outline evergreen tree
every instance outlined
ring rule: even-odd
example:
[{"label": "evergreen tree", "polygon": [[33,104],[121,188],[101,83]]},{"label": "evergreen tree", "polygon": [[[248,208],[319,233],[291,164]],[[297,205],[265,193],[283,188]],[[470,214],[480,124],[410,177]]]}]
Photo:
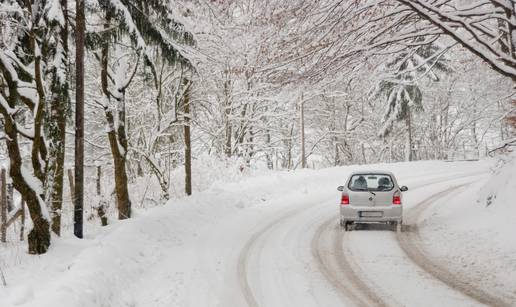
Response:
[{"label": "evergreen tree", "polygon": [[[125,92],[138,70],[138,64],[142,58],[145,65],[151,69],[155,84],[158,82],[155,68],[150,56],[150,46],[157,47],[162,57],[171,65],[176,64],[187,67],[193,67],[185,54],[187,51],[186,46],[194,43],[192,35],[184,29],[183,25],[172,18],[173,13],[168,2],[153,0],[101,0],[99,10],[104,14],[104,32],[100,34],[90,34],[89,43],[92,47],[101,45],[101,77],[102,91],[105,97],[104,102],[104,110],[108,128],[107,132],[114,163],[116,197],[119,214],[119,219],[131,218],[131,202],[128,190],[128,179],[126,169],[126,164],[128,149],[128,142],[127,131],[125,126],[126,118]],[[125,61],[119,62],[114,69],[115,73],[111,77],[109,62],[111,50],[117,51],[116,44],[128,37],[136,52],[136,63],[132,67]]]},{"label": "evergreen tree", "polygon": [[419,46],[414,49],[404,51],[398,54],[382,68],[387,73],[376,86],[372,93],[371,98],[376,99],[384,98],[385,104],[385,109],[383,115],[382,125],[379,131],[380,137],[387,137],[394,127],[395,122],[405,122],[407,129],[407,140],[405,156],[406,161],[410,161],[414,159],[412,147],[413,143],[412,135],[413,134],[411,121],[414,113],[423,111],[423,95],[418,83],[423,79],[427,79],[433,82],[438,82],[440,79],[436,72],[450,73],[451,69],[448,64],[448,60],[444,56],[442,50],[435,44],[428,44]]}]

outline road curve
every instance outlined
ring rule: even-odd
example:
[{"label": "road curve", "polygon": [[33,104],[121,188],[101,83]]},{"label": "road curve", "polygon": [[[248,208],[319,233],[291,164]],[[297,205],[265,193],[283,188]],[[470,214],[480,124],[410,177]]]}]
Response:
[{"label": "road curve", "polygon": [[[371,280],[367,280],[351,253],[346,253],[344,248],[349,236],[338,225],[334,210],[321,219],[321,215],[312,221],[316,227],[308,247],[313,259],[313,264],[324,278],[334,289],[341,298],[342,302],[346,302],[358,306],[377,306],[402,305],[391,296],[381,294],[381,290]],[[257,257],[261,248],[259,243],[265,244],[268,240],[274,236],[274,229],[283,227],[290,222],[297,222],[296,218],[310,208],[314,210],[314,206],[303,206],[293,210],[287,211],[253,233],[246,242],[239,254],[236,270],[241,293],[248,306],[257,307],[261,305],[251,286],[248,268],[251,257]],[[395,237],[394,242],[398,241],[401,248],[414,263],[448,286],[479,302],[494,305],[506,306],[487,294],[488,300],[479,300],[472,292],[477,291],[475,287],[465,288],[460,286],[447,277],[445,269],[437,270],[437,266],[427,267],[420,265],[419,260],[423,260],[424,252],[413,242],[420,239],[412,235],[417,233],[417,227],[408,226],[408,232]],[[457,186],[450,189],[436,193],[418,204],[411,210],[406,210],[406,221],[410,221],[419,211],[419,215],[434,199],[442,197],[463,186]],[[434,184],[449,181],[441,179],[428,181],[410,190],[412,191]],[[476,173],[461,177],[468,177],[479,175]],[[476,292],[481,295],[486,296],[483,292]],[[474,289],[470,291],[466,289]]]},{"label": "road curve", "polygon": [[336,221],[334,216],[323,223],[317,230],[315,235],[312,240],[311,245],[312,253],[317,263],[319,269],[335,289],[339,291],[341,295],[350,299],[358,306],[387,306],[372,288],[363,279],[352,264],[351,260],[343,253],[344,231]]},{"label": "road curve", "polygon": [[241,251],[238,258],[237,268],[237,272],[240,288],[246,302],[249,307],[258,307],[259,305],[249,283],[247,270],[249,255],[250,255],[255,244],[259,237],[263,236],[265,233],[276,225],[280,223],[285,219],[290,217],[295,214],[302,211],[304,208],[290,211],[278,218],[274,220],[270,223],[253,234],[247,242],[244,247]]},{"label": "road curve", "polygon": [[240,252],[238,257],[237,268],[237,276],[241,292],[245,301],[249,307],[256,307],[260,306],[255,294],[252,289],[250,282],[248,269],[249,265],[249,261],[252,255],[259,252],[259,247],[256,246],[259,240],[272,232],[275,228],[277,226],[285,222],[286,220],[296,218],[296,217],[311,207],[303,206],[302,207],[290,210],[283,214],[255,232],[253,234],[248,240]]},{"label": "road curve", "polygon": [[[345,296],[350,297],[357,306],[375,306],[402,305],[393,298],[389,298],[389,302],[384,301],[378,293],[379,289],[371,280],[366,280],[360,268],[351,257],[344,252],[344,248],[351,248],[347,244],[349,233],[342,230],[336,221],[335,215],[321,224],[312,240],[312,253],[321,271],[331,284]],[[439,192],[432,195],[416,205],[410,210],[405,210],[405,217],[410,216],[408,220],[405,218],[405,222],[409,222],[414,221],[412,212],[420,214],[422,209],[437,199],[445,196],[463,187],[465,185],[460,185]],[[402,239],[406,244],[403,245],[404,251],[415,263],[419,265],[419,261],[415,262],[411,255],[416,256],[416,252],[412,252],[411,246],[415,245],[413,240]],[[478,301],[474,296],[470,295],[471,291],[465,291],[460,287],[451,287],[456,283],[445,283],[449,286]],[[423,188],[429,185],[439,183],[447,180],[442,180],[428,182],[417,186],[410,191],[412,191]],[[403,230],[418,229],[413,225],[404,225]],[[406,238],[403,231],[397,238]],[[418,253],[416,259],[423,259]],[[436,273],[439,271],[433,270],[428,273]],[[427,270],[427,266],[421,266],[422,269]],[[331,239],[331,245],[327,242]],[[441,268],[442,273],[446,271]],[[462,176],[469,177],[473,175]],[[328,250],[330,246],[332,250]],[[411,250],[411,254],[407,253]]]},{"label": "road curve", "polygon": [[472,183],[466,183],[466,184],[455,186],[435,194],[427,198],[419,203],[406,214],[406,218],[409,224],[404,232],[398,233],[396,237],[400,247],[410,259],[412,261],[435,278],[446,284],[447,286],[456,290],[466,295],[479,303],[492,306],[510,306],[511,304],[485,291],[479,286],[468,282],[463,278],[451,272],[428,256],[422,245],[423,240],[420,235],[417,223],[420,216],[428,207],[437,202],[437,200],[444,198],[450,194],[459,190],[467,186]]},{"label": "road curve", "polygon": [[[260,228],[251,235],[241,250],[238,256],[236,271],[239,287],[244,300],[249,307],[256,307],[260,306],[257,298],[251,286],[248,269],[250,259],[253,254],[259,252],[256,246],[258,241],[272,231],[277,226],[289,219],[294,219],[312,206],[304,206],[289,211],[288,211],[264,226]],[[319,270],[332,285],[337,285],[336,289],[342,300],[350,300],[360,306],[371,306],[371,302],[365,301],[353,295],[351,290],[344,291],[346,285],[342,283],[338,283],[338,279],[332,279],[329,271],[318,261],[317,266]],[[315,254],[322,249],[315,248],[316,241],[311,240],[312,250],[312,255],[322,261],[323,254]],[[320,226],[317,230],[317,235],[319,238],[324,237],[330,237],[327,233],[329,229]],[[334,220],[334,214],[331,219],[326,221],[322,226],[330,226]],[[379,302],[375,306],[383,306],[374,295],[374,293],[370,293],[369,297]],[[409,178],[418,178],[418,176],[410,176]],[[358,283],[358,278],[355,279]]]}]

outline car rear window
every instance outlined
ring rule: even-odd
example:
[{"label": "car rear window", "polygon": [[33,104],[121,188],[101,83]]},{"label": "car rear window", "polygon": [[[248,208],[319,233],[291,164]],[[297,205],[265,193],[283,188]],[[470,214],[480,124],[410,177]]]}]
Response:
[{"label": "car rear window", "polygon": [[348,184],[348,188],[353,191],[389,191],[394,188],[394,184],[390,175],[386,174],[357,174],[352,176]]}]

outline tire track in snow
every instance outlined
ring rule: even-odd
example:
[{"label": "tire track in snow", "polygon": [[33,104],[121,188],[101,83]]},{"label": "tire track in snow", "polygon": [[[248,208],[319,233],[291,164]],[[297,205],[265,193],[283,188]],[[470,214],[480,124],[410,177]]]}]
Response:
[{"label": "tire track in snow", "polygon": [[[340,233],[340,236],[331,237],[331,232],[334,232],[341,227],[331,227],[335,220],[335,215],[332,218],[324,221],[317,229],[316,233],[311,242],[312,255],[316,260],[318,269],[337,291],[344,301],[350,300],[359,306],[387,306],[374,291],[370,290],[365,281],[361,279],[351,264],[346,261],[346,265],[341,263],[344,256],[343,248],[343,243],[344,233]],[[259,307],[260,305],[252,289],[248,276],[248,262],[251,255],[255,252],[255,247],[258,240],[269,232],[275,227],[288,219],[295,217],[311,207],[308,205],[288,211],[279,217],[253,233],[240,252],[237,261],[237,277],[241,292],[246,302],[249,307]],[[332,248],[325,251],[319,243],[324,237],[332,239]],[[445,182],[450,180],[439,178],[424,183],[417,187],[412,189],[413,190],[433,184]],[[345,283],[350,280],[342,280],[346,276],[352,276],[351,280],[353,287]],[[481,173],[478,172],[455,178],[453,180],[464,177],[474,176]],[[340,273],[344,273],[344,276],[335,273],[335,265]],[[403,179],[416,178],[420,176],[408,176]],[[336,255],[331,259],[327,256],[332,256],[336,251]],[[361,299],[365,295],[366,299]],[[340,244],[340,248],[336,247]]]},{"label": "tire track in snow", "polygon": [[417,222],[422,213],[429,207],[452,193],[471,184],[472,182],[452,187],[448,189],[432,195],[419,203],[415,207],[411,208],[407,215],[409,221],[414,224],[408,226],[405,232],[398,233],[396,237],[399,245],[410,260],[422,269],[451,288],[461,293],[482,304],[493,306],[510,306],[511,304],[483,290],[482,287],[471,283],[451,272],[444,266],[431,259],[427,254],[422,245],[423,240],[420,235]]},{"label": "tire track in snow", "polygon": [[265,226],[258,231],[254,233],[246,243],[240,253],[238,258],[237,269],[237,274],[242,294],[249,307],[256,307],[260,306],[251,288],[249,280],[247,271],[248,261],[255,245],[258,239],[264,235],[269,231],[282,222],[286,219],[290,218],[304,211],[310,207],[302,207],[289,211]]},{"label": "tire track in snow", "polygon": [[[348,236],[335,221],[335,216],[333,216],[320,225],[312,241],[312,253],[317,263],[320,270],[334,288],[341,292],[344,296],[350,298],[359,306],[388,306],[388,304],[377,294],[379,287],[373,286],[371,281],[365,279],[358,266],[354,265],[354,261],[347,256],[344,252],[345,242]],[[411,189],[412,191],[426,187],[430,185],[479,175],[485,172],[477,172],[450,179],[444,179],[433,180],[419,185]],[[391,297],[390,299],[395,306],[402,306]],[[333,238],[325,245],[323,244],[325,238]],[[434,199],[437,194],[442,194],[442,191],[427,198],[428,199]],[[416,205],[413,210],[420,206]]]},{"label": "tire track in snow", "polygon": [[319,269],[325,277],[340,294],[346,298],[350,299],[358,306],[386,306],[383,301],[359,276],[343,252],[343,231],[335,221],[335,217],[332,217],[320,226],[312,240],[311,245],[312,253],[317,262]]}]

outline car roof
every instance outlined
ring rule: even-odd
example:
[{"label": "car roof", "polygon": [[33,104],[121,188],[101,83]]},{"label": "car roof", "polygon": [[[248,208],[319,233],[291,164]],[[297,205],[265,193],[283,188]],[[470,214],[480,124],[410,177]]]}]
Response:
[{"label": "car roof", "polygon": [[361,175],[378,174],[385,174],[393,176],[395,175],[393,173],[389,171],[379,170],[362,170],[360,171],[355,171],[350,174],[350,176],[357,175]]}]

